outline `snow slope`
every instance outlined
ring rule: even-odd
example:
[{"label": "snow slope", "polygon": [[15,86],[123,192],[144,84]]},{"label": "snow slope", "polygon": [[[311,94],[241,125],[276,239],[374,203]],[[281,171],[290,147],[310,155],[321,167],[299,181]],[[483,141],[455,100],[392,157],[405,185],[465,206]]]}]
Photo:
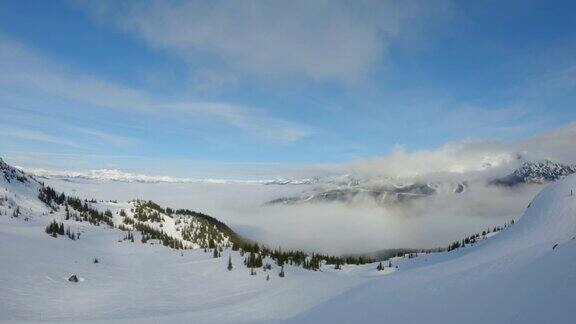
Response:
[{"label": "snow slope", "polygon": [[[139,323],[176,322],[189,323],[268,322],[348,323],[352,322],[447,323],[573,323],[572,305],[576,297],[576,196],[570,196],[570,190],[576,187],[576,176],[570,176],[543,189],[516,225],[478,244],[446,253],[425,254],[413,259],[397,258],[392,262],[400,268],[377,272],[374,264],[359,266],[345,266],[339,271],[325,265],[317,272],[286,266],[286,278],[279,278],[277,265],[270,271],[257,270],[257,276],[250,276],[237,252],[225,248],[222,258],[215,258],[201,249],[178,251],[156,244],[141,244],[137,235],[134,243],[122,239],[125,233],[117,229],[63,220],[82,234],[81,239],[73,241],[63,236],[53,238],[44,233],[45,226],[53,219],[63,219],[63,211],[52,212],[36,199],[39,184],[31,179],[25,182],[0,180],[0,322],[120,322]],[[96,203],[97,209],[110,209],[114,214],[114,222],[119,221],[117,210],[131,208],[131,203]],[[226,271],[227,256],[232,256],[234,271]],[[17,205],[24,213],[16,218],[10,216]],[[82,280],[74,284],[66,280],[73,273]]]},{"label": "snow slope", "polygon": [[[139,233],[134,232],[135,241],[125,240],[126,232],[105,225],[95,226],[86,221],[66,220],[63,208],[53,210],[36,198],[43,185],[34,179],[2,163],[3,168],[0,178],[0,322],[31,321],[68,322],[84,322],[89,321],[155,323],[161,320],[181,322],[243,322],[266,321],[287,318],[334,296],[375,275],[374,265],[356,266],[343,266],[343,270],[324,269],[322,273],[285,265],[286,278],[278,277],[279,267],[272,262],[272,270],[256,269],[256,276],[249,275],[249,270],[242,264],[244,257],[229,248],[224,249],[220,258],[213,258],[212,252],[204,253],[204,249],[174,250],[161,245],[155,239],[143,244]],[[96,202],[88,205],[101,211],[110,210],[115,224],[119,225],[126,218],[134,219],[138,203]],[[177,230],[187,219],[175,214],[171,218],[161,213],[162,223],[147,221],[147,225],[157,228],[161,224],[164,231],[180,239],[182,232]],[[81,233],[81,239],[71,240],[65,236],[51,237],[43,229],[53,220],[61,221],[76,233]],[[66,281],[73,273],[80,278],[79,284]],[[227,271],[228,256],[232,257],[233,271]],[[12,217],[15,209],[21,210],[19,217]],[[127,216],[120,216],[120,210],[124,210]],[[96,257],[100,262],[92,263]]]},{"label": "snow slope", "polygon": [[576,297],[576,197],[569,194],[576,186],[576,176],[572,176],[551,185],[538,194],[519,222],[502,233],[473,247],[416,259],[405,269],[388,276],[378,278],[355,288],[292,319],[297,322],[355,322],[364,320],[409,323],[572,323],[576,317],[572,307]]}]

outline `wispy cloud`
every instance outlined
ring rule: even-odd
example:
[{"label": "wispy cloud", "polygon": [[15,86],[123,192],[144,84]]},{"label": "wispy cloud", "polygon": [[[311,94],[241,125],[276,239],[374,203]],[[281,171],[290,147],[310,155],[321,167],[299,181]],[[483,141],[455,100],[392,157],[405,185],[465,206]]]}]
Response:
[{"label": "wispy cloud", "polygon": [[7,125],[2,125],[2,136],[31,141],[62,145],[73,147],[80,147],[79,143],[72,141],[68,139],[56,136],[51,135],[45,132],[22,128],[9,126]]},{"label": "wispy cloud", "polygon": [[366,1],[349,3],[344,1],[284,1],[244,2],[216,1],[208,3],[203,1],[172,2],[144,1],[118,3],[113,1],[78,2],[89,13],[105,24],[111,24],[143,40],[152,47],[166,50],[180,57],[194,69],[200,59],[203,63],[202,70],[206,70],[207,64],[215,71],[226,69],[231,73],[263,77],[301,77],[321,81],[332,81],[346,83],[355,83],[368,77],[372,68],[384,58],[391,41],[406,31],[416,28],[430,17],[447,15],[451,8],[448,1],[414,1],[409,3],[398,1]]},{"label": "wispy cloud", "polygon": [[17,126],[21,128],[31,128],[37,130],[48,130],[43,133],[50,134],[56,132],[60,133],[64,132],[70,134],[76,138],[80,136],[103,142],[107,145],[113,145],[119,147],[124,147],[133,146],[139,143],[138,140],[130,137],[118,135],[108,131],[103,131],[89,127],[76,125],[71,122],[63,122],[58,119],[22,110],[19,111],[2,107],[2,115],[0,119],[6,122],[10,122],[12,126]]},{"label": "wispy cloud", "polygon": [[105,132],[89,128],[83,127],[71,126],[67,126],[71,129],[79,133],[85,134],[103,141],[108,144],[110,144],[121,147],[130,146],[136,145],[139,141],[135,139],[117,135],[107,132]]},{"label": "wispy cloud", "polygon": [[301,125],[280,119],[268,117],[259,112],[255,109],[242,106],[224,103],[206,102],[182,102],[170,104],[162,106],[171,111],[187,114],[192,116],[203,115],[217,118],[237,127],[248,131],[264,138],[272,138],[282,142],[292,142],[311,135],[314,131],[309,127]]},{"label": "wispy cloud", "polygon": [[[77,71],[45,59],[38,55],[28,48],[16,42],[0,37],[0,69],[4,72],[0,76],[0,85],[33,93],[40,97],[45,96],[62,98],[93,107],[99,107],[108,109],[128,111],[151,115],[168,116],[175,118],[212,118],[263,139],[282,142],[290,142],[298,140],[311,134],[312,130],[308,127],[297,123],[269,116],[263,110],[230,103],[193,100],[186,98],[175,100],[165,100],[141,90],[119,84]],[[115,136],[98,131],[86,129],[85,133],[115,141],[119,143],[126,140]]]}]

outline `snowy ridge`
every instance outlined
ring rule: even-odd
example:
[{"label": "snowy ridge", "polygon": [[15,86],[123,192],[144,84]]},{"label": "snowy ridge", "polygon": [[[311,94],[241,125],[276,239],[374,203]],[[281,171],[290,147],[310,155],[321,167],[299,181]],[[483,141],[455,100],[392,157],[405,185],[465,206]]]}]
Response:
[{"label": "snowy ridge", "polygon": [[522,184],[531,184],[529,183],[541,184],[549,182],[556,181],[576,172],[576,165],[567,165],[550,161],[551,160],[542,160],[544,161],[530,162],[526,162],[512,173],[504,177],[492,180],[491,183],[496,185],[507,186],[511,187]]},{"label": "snowy ridge", "polygon": [[327,188],[323,187],[303,192],[300,196],[282,197],[271,200],[266,204],[289,204],[326,202],[361,203],[369,200],[381,205],[385,205],[437,194],[458,194],[464,192],[467,187],[467,182],[440,182],[418,183],[409,182],[374,185],[365,185],[359,182],[353,182],[342,186],[338,186],[334,188]]},{"label": "snowy ridge", "polygon": [[[465,179],[458,181],[415,181],[408,179],[394,179],[383,177],[375,177],[363,178],[350,175],[345,176],[317,178],[314,183],[316,188],[308,190],[297,196],[281,197],[268,201],[267,204],[290,204],[324,202],[362,203],[368,200],[383,205],[408,201],[422,197],[441,194],[459,194],[464,192],[468,189],[471,182]],[[523,184],[543,184],[556,181],[576,172],[576,165],[567,165],[546,160],[533,162],[524,162],[521,167],[515,170],[509,175],[487,181],[492,185],[511,187]],[[482,185],[485,185],[485,178],[482,178]],[[491,164],[485,167],[490,168]]]},{"label": "snowy ridge", "polygon": [[[271,269],[257,268],[252,276],[243,264],[242,251],[223,249],[224,258],[216,258],[200,249],[166,249],[161,239],[150,238],[143,244],[139,241],[151,233],[150,229],[139,233],[136,224],[142,224],[196,247],[214,240],[201,235],[221,228],[207,218],[162,208],[148,201],[112,202],[80,201],[111,220],[116,229],[73,220],[84,211],[53,204],[62,198],[57,194],[48,194],[51,204],[45,204],[37,198],[44,186],[30,177],[12,170],[2,162],[3,175],[0,181],[0,231],[0,322],[37,321],[70,322],[151,323],[164,322],[231,323],[242,322],[337,323],[389,321],[395,323],[573,323],[573,302],[576,297],[576,195],[576,175],[568,176],[542,190],[514,225],[477,243],[448,252],[412,255],[390,259],[392,267],[385,266],[383,271],[376,271],[376,264],[342,265],[340,271],[323,263],[320,271],[310,271],[287,263],[284,270],[267,257],[262,261],[271,263]],[[52,238],[43,231],[51,219],[57,219],[81,234],[80,239],[73,241],[63,237]],[[230,239],[223,230],[215,236],[223,247]],[[78,275],[79,283],[71,283],[66,279],[72,274]],[[13,217],[14,208],[19,208],[23,213]],[[231,271],[225,266],[228,258],[233,266]],[[285,270],[285,279],[277,274]]]},{"label": "snowy ridge", "polygon": [[47,212],[48,208],[41,202],[37,199],[38,191],[43,185],[33,177],[19,170],[8,165],[0,157],[0,206],[8,207],[9,210],[3,210],[7,214],[9,212],[13,213],[16,208],[20,207],[19,212],[25,217],[30,217],[35,214]]},{"label": "snowy ridge", "polygon": [[107,181],[133,182],[150,183],[202,183],[225,184],[233,183],[242,184],[275,184],[276,180],[246,180],[224,179],[213,179],[209,178],[203,179],[164,176],[146,175],[127,172],[116,169],[97,169],[85,171],[61,171],[41,169],[32,169],[17,167],[16,168],[38,177],[60,179],[67,179],[71,180],[76,179],[86,180]]},{"label": "snowy ridge", "polygon": [[[145,239],[162,244],[167,245],[173,248],[192,249],[196,249],[211,246],[216,246],[226,248],[232,246],[231,238],[229,234],[222,232],[217,226],[202,218],[189,214],[168,212],[151,202],[147,201],[136,200],[128,203],[106,202],[102,202],[90,203],[91,206],[104,213],[111,212],[114,225],[124,231],[133,232],[141,232]],[[148,228],[165,234],[175,240],[169,240],[166,244],[160,239],[155,239],[143,228]],[[181,242],[183,246],[177,246]]]},{"label": "snowy ridge", "polygon": [[174,211],[170,209],[164,209],[150,201],[136,201],[125,203],[80,200],[74,197],[67,197],[62,193],[57,193],[21,170],[10,166],[0,159],[0,170],[2,174],[0,181],[0,209],[10,209],[3,212],[8,216],[9,210],[13,215],[17,209],[22,219],[29,219],[36,215],[44,215],[49,214],[51,219],[64,222],[69,226],[74,227],[73,223],[87,222],[94,225],[105,223],[126,232],[140,232],[143,237],[142,241],[147,240],[179,249],[209,247],[232,247],[231,237],[236,235],[231,229],[209,216],[187,210]]}]

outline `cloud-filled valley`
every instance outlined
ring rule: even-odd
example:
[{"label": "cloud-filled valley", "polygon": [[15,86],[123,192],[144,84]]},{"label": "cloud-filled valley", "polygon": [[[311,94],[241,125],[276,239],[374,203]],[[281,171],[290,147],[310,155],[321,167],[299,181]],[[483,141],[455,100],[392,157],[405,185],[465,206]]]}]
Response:
[{"label": "cloud-filled valley", "polygon": [[[387,156],[356,161],[347,164],[322,167],[312,166],[301,168],[297,177],[294,169],[286,168],[287,180],[239,180],[195,179],[149,176],[106,170],[87,172],[58,172],[43,170],[28,170],[60,190],[84,195],[88,198],[129,200],[138,198],[154,200],[166,206],[194,209],[215,216],[230,224],[243,235],[272,245],[316,250],[333,253],[367,252],[392,248],[432,248],[445,246],[452,241],[473,233],[504,224],[521,214],[533,196],[542,186],[537,183],[527,183],[512,187],[494,185],[493,181],[506,176],[527,162],[536,162],[545,159],[571,164],[575,151],[571,145],[576,126],[572,124],[525,140],[508,142],[496,141],[449,143],[432,150],[407,152],[399,148]],[[399,194],[409,198],[376,201],[372,193],[378,190],[394,190],[415,184],[426,185],[430,193],[409,191]],[[330,192],[354,192],[353,198],[321,199],[307,202],[309,195]],[[284,197],[304,197],[300,203],[289,204],[269,202]]]}]

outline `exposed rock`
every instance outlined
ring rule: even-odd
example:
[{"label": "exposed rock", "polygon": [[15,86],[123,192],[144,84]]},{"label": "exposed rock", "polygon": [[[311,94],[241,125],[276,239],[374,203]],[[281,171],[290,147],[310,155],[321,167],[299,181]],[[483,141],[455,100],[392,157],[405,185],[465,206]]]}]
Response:
[{"label": "exposed rock", "polygon": [[550,161],[551,160],[542,160],[544,161],[532,162],[525,162],[521,167],[510,174],[504,177],[492,180],[490,183],[495,185],[511,187],[524,184],[534,183],[539,184],[556,181],[576,172],[576,165],[566,165]]}]

